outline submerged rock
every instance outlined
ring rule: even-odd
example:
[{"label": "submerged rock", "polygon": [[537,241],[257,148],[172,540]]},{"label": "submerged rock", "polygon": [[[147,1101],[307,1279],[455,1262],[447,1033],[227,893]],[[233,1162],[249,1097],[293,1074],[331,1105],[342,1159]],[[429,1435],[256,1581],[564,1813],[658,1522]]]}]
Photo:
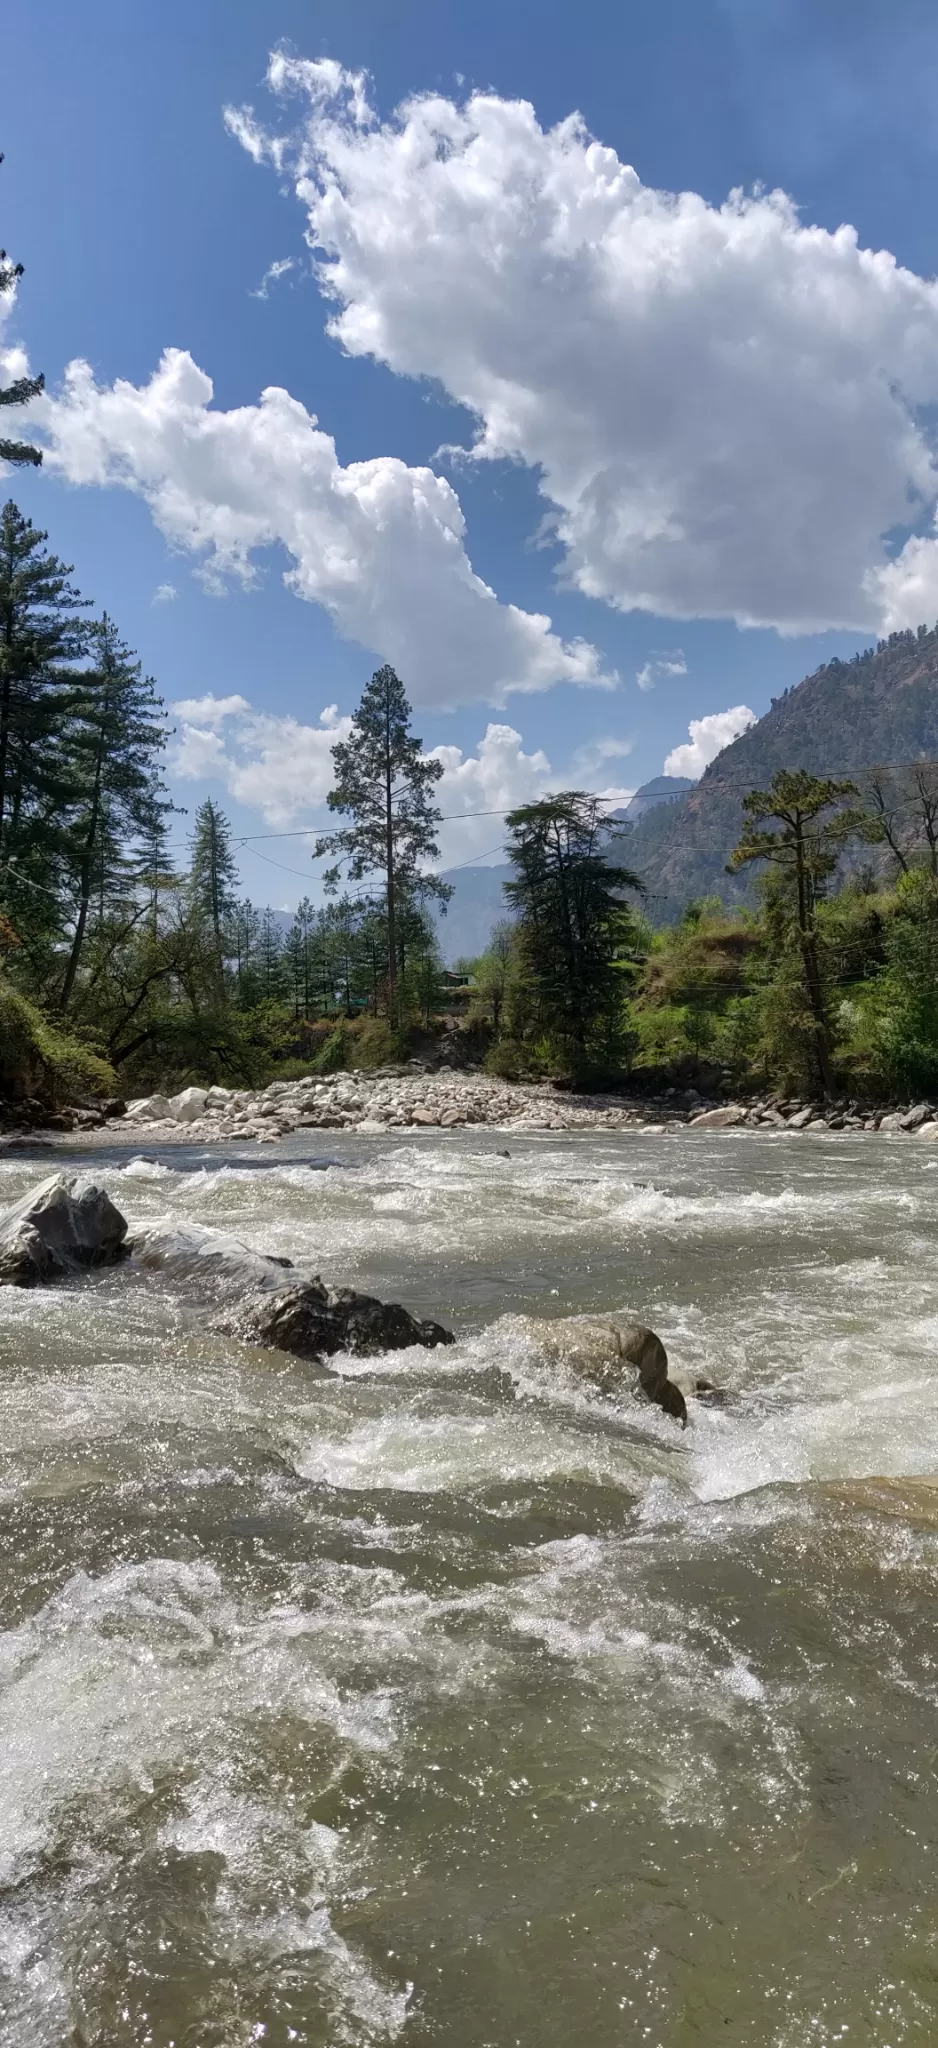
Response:
[{"label": "submerged rock", "polygon": [[113,1264],[125,1256],[127,1224],[102,1187],[87,1177],[59,1174],[43,1182],[0,1215],[0,1284],[28,1286],[79,1268]]},{"label": "submerged rock", "polygon": [[428,1348],[454,1343],[453,1334],[436,1322],[417,1318],[398,1303],[386,1303],[350,1289],[328,1289],[318,1277],[287,1288],[277,1294],[261,1292],[244,1301],[238,1309],[216,1326],[243,1341],[286,1351],[314,1363],[342,1352],[368,1356],[419,1345]]},{"label": "submerged rock", "polygon": [[630,1368],[637,1368],[638,1384],[645,1396],[686,1426],[687,1412],[684,1394],[669,1378],[667,1353],[659,1337],[646,1326],[590,1316],[546,1320],[528,1317],[506,1318],[505,1323],[530,1338],[549,1361],[563,1365],[608,1394],[618,1392],[631,1376]]}]

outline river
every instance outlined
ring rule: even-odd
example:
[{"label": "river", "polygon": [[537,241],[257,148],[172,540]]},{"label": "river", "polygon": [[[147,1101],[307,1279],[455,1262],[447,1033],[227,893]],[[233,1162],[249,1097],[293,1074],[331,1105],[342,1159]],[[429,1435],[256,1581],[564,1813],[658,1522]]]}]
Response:
[{"label": "river", "polygon": [[[725,2043],[737,2048],[893,2048],[938,2037],[938,1948],[934,1904],[938,1795],[938,1492],[901,1481],[938,1472],[938,1160],[912,1140],[715,1133],[522,1136],[477,1130],[405,1140],[336,1134],[325,1166],[303,1134],[259,1150],[76,1151],[134,1223],[169,1213],[196,1218],[451,1323],[456,1349],[352,1362],[334,1382],[212,1334],[165,1283],[123,1270],[32,1293],[0,1293],[0,2037],[4,2048],[355,2048],[401,2041],[405,2048],[668,2048]],[[707,1375],[735,1398],[720,1411],[693,1402],[686,1432],[640,1400],[593,1397],[495,1322],[508,1310],[548,1316],[624,1308],[658,1329],[681,1376]],[[11,1200],[58,1163],[47,1156],[0,1163],[0,1200]]]}]

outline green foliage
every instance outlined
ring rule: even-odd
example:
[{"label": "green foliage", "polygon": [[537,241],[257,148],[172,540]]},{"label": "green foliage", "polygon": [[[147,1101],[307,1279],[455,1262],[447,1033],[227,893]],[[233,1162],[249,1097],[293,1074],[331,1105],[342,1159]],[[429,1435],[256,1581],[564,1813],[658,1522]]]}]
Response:
[{"label": "green foliage", "polygon": [[116,1077],[110,1065],[81,1042],[55,1027],[3,974],[0,978],[0,1092],[5,1099],[14,1101],[33,1094],[51,1103],[72,1100],[77,1096],[101,1097],[116,1092]]},{"label": "green foliage", "polygon": [[324,1041],[320,1049],[311,1062],[310,1071],[320,1075],[325,1075],[342,1070],[350,1064],[349,1053],[351,1042],[348,1024],[344,1020],[338,1024]]},{"label": "green foliage", "polygon": [[514,810],[507,818],[508,850],[514,874],[504,891],[518,918],[517,964],[509,1035],[544,1044],[553,1071],[581,1080],[615,1072],[625,1056],[624,1017],[625,979],[619,965],[620,957],[637,938],[635,919],[622,894],[635,880],[608,858],[612,834],[595,797],[572,790]]},{"label": "green foliage", "polygon": [[938,1088],[938,881],[930,870],[913,869],[900,876],[893,914],[885,941],[886,963],[865,1005],[874,1064],[878,1065],[888,1086],[899,1094],[929,1092]]},{"label": "green foliage", "polygon": [[442,773],[442,763],[423,754],[421,741],[410,732],[411,709],[401,681],[387,664],[375,672],[353,716],[351,734],[332,749],[336,783],[328,798],[329,808],[351,818],[352,824],[317,840],[316,855],[337,854],[340,860],[323,876],[327,889],[337,889],[342,869],[351,882],[378,875],[382,880],[386,926],[385,980],[387,1012],[393,1024],[401,1021],[398,988],[404,967],[400,955],[407,904],[430,894],[445,904],[451,891],[448,886],[427,872],[425,864],[438,856],[435,834],[441,816],[431,794]]}]

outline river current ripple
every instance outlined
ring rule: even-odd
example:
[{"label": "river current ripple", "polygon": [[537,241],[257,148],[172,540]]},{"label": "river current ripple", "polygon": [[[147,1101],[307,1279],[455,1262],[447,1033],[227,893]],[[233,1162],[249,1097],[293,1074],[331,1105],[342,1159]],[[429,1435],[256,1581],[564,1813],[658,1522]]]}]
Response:
[{"label": "river current ripple", "polygon": [[[406,1140],[336,1134],[327,1165],[295,1136],[266,1150],[76,1151],[134,1223],[168,1214],[201,1220],[452,1323],[455,1349],[344,1363],[340,1379],[317,1383],[295,1362],[207,1334],[182,1296],[128,1270],[0,1300],[0,2036],[5,2048],[269,2048],[445,2044],[445,2048],[681,2048],[727,2042],[751,2048],[897,2047],[938,2036],[938,1945],[933,1906],[938,1806],[938,1495],[920,1481],[938,1471],[938,1162],[913,1141],[732,1133],[523,1135],[473,1130]],[[657,1328],[685,1385],[704,1374],[735,1398],[719,1412],[693,1403],[686,1433],[639,1400],[592,1397],[497,1320],[519,1309],[538,1316],[625,1310]],[[0,1201],[13,1200],[57,1160],[0,1163]]]}]

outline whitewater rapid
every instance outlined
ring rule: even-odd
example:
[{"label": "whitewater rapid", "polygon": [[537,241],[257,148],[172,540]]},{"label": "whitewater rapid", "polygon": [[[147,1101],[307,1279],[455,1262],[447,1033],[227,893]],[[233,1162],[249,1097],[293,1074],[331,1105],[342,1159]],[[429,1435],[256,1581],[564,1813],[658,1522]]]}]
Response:
[{"label": "whitewater rapid", "polygon": [[[938,1473],[938,1171],[911,1146],[879,1139],[718,1133],[524,1135],[469,1131],[397,1140],[331,1132],[328,1155],[295,1136],[260,1156],[182,1148],[82,1153],[133,1225],[170,1215],[201,1221],[451,1324],[455,1348],[344,1362],[337,1381],[313,1382],[298,1361],[234,1345],[165,1282],[123,1270],[35,1293],[0,1293],[0,2038],[12,2048],[240,2048],[241,2042],[445,2042],[459,2048],[733,2040],[773,2048],[860,2038],[886,2048],[920,2037],[935,2002],[927,1906],[936,1788],[938,1494],[907,1483]],[[640,1399],[603,1399],[546,1362],[508,1315],[559,1316],[626,1312],[657,1328],[685,1386],[704,1375],[729,1396],[719,1411],[693,1401],[686,1433]],[[48,1159],[0,1161],[0,1203],[49,1171]]]}]

